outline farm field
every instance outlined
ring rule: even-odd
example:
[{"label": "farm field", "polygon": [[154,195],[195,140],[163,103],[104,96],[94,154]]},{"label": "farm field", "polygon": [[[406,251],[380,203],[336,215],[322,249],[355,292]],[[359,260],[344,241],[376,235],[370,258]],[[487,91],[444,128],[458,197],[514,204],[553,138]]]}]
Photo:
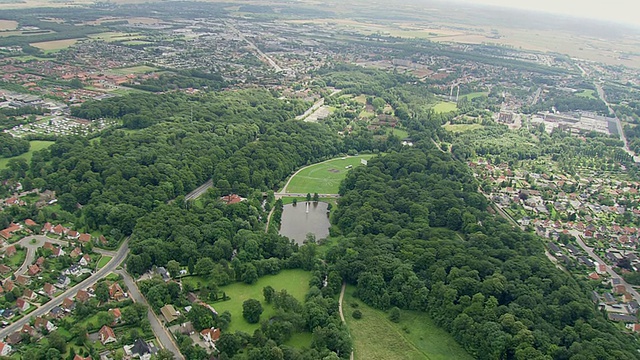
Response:
[{"label": "farm field", "polygon": [[6,20],[2,19],[1,21],[0,19],[0,31],[14,30],[15,29],[18,27],[18,22],[11,20]]},{"label": "farm field", "polygon": [[[273,306],[265,303],[262,291],[264,287],[271,285],[277,292],[284,289],[302,303],[305,295],[309,289],[309,282],[311,278],[311,273],[301,270],[282,270],[278,275],[267,275],[259,278],[257,282],[251,285],[243,283],[236,283],[226,286],[220,287],[220,291],[224,291],[230,299],[223,302],[217,302],[210,304],[219,312],[230,311],[232,319],[229,332],[242,331],[252,334],[254,330],[261,326],[258,324],[250,324],[242,317],[242,304],[245,300],[252,299],[260,300],[264,310],[260,318],[261,320],[268,319],[276,314],[276,312]],[[197,281],[203,281],[198,277],[187,277],[182,279],[183,282],[190,282],[197,286]],[[291,341],[304,341],[300,339],[292,338]]]},{"label": "farm field", "polygon": [[362,155],[342,158],[338,158],[306,167],[292,178],[286,190],[287,193],[305,193],[334,194],[338,193],[340,183],[344,178],[349,170],[345,167],[349,166],[356,167],[360,165],[361,159],[369,159],[373,157],[373,154]]},{"label": "farm field", "polygon": [[471,131],[479,129],[482,129],[484,126],[480,124],[445,124],[447,125],[443,125],[443,128],[448,131],[456,133],[461,132]]},{"label": "farm field", "polygon": [[41,49],[47,52],[56,51],[60,50],[65,49],[73,45],[81,39],[66,39],[62,40],[59,40],[42,42],[32,43],[30,45]]},{"label": "farm field", "polygon": [[452,102],[438,102],[432,109],[437,113],[443,113],[447,112],[456,111],[457,109],[457,104]]},{"label": "farm field", "polygon": [[[419,360],[471,360],[472,358],[447,332],[437,326],[427,314],[419,312],[402,310],[399,324],[390,321],[386,312],[372,308],[353,297],[355,286],[348,286],[346,290],[343,305],[344,314],[354,345],[355,360]],[[358,303],[358,308],[362,313],[362,318],[357,320],[352,317],[352,313],[355,309],[351,304]]]},{"label": "farm field", "polygon": [[42,141],[34,140],[29,142],[31,146],[29,151],[23,154],[14,157],[8,158],[0,158],[0,170],[6,168],[9,160],[22,158],[29,162],[35,151],[41,150],[50,146],[55,143],[52,141]]}]

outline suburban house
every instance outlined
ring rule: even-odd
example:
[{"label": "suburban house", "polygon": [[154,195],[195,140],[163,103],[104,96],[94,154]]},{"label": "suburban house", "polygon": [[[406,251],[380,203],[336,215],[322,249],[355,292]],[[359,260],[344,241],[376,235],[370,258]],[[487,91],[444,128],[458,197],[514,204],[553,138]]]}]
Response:
[{"label": "suburban house", "polygon": [[9,279],[6,279],[2,285],[5,291],[12,291],[14,287],[14,282]]},{"label": "suburban house", "polygon": [[53,249],[53,256],[55,257],[59,257],[64,255],[65,254],[64,250],[61,247],[57,247]]},{"label": "suburban house", "polygon": [[36,264],[32,264],[34,265],[29,266],[28,270],[28,274],[31,276],[33,276],[39,273],[41,269]]},{"label": "suburban house", "polygon": [[125,355],[131,358],[139,358],[143,360],[147,360],[150,359],[153,352],[152,347],[147,343],[141,339],[137,339],[133,345],[124,346]]},{"label": "suburban house", "polygon": [[58,223],[51,231],[52,233],[60,236],[65,234],[70,230],[66,228],[59,224]]},{"label": "suburban house", "polygon": [[43,246],[43,248],[49,250],[53,251],[54,249],[54,247],[52,243],[50,242],[45,242]]},{"label": "suburban house", "polygon": [[83,254],[80,248],[79,247],[75,247],[70,253],[70,257],[75,259],[77,257]]},{"label": "suburban house", "polygon": [[121,320],[121,310],[118,308],[113,308],[108,310],[108,312],[114,316],[114,323],[119,323]]},{"label": "suburban house", "polygon": [[24,298],[20,297],[21,298],[16,299],[16,307],[22,312],[23,312],[29,309],[30,305],[29,304]]},{"label": "suburban house", "polygon": [[78,240],[82,243],[87,243],[91,241],[91,235],[86,233],[84,233],[79,235]]},{"label": "suburban house", "polygon": [[11,268],[3,264],[0,264],[0,274],[7,274],[11,272]]},{"label": "suburban house", "polygon": [[70,312],[74,310],[75,308],[75,301],[69,298],[65,298],[62,303],[62,307],[67,311]]},{"label": "suburban house", "polygon": [[23,297],[31,301],[36,299],[37,298],[37,294],[33,291],[30,289],[25,289],[25,290],[23,293]]},{"label": "suburban house", "polygon": [[31,279],[29,276],[19,275],[16,278],[16,283],[18,283],[20,285],[25,286],[31,283]]},{"label": "suburban house", "polygon": [[116,342],[117,340],[114,332],[113,329],[105,325],[100,329],[99,334],[100,340],[103,345],[108,344],[106,343]]},{"label": "suburban house", "polygon": [[37,331],[33,327],[28,324],[24,324],[20,332],[24,334],[28,334],[28,335],[32,336],[36,335]]},{"label": "suburban house", "polygon": [[40,329],[45,329],[50,332],[56,329],[56,326],[50,321],[49,320],[42,317],[37,317],[34,324],[35,328]]},{"label": "suburban house", "polygon": [[77,231],[73,230],[69,230],[66,235],[67,238],[70,239],[78,239],[80,235]]},{"label": "suburban house", "polygon": [[[53,227],[51,223],[47,222],[43,225],[43,227],[41,231],[44,234],[46,234],[52,231],[53,229]],[[45,244],[46,246],[46,243]]]},{"label": "suburban house", "polygon": [[215,342],[219,339],[220,335],[220,330],[215,328],[212,328],[208,329],[203,329],[200,333],[200,335],[204,341],[207,345],[208,346],[212,348],[215,347]]},{"label": "suburban house", "polygon": [[111,299],[118,301],[122,300],[125,296],[125,292],[117,282],[114,282],[109,288],[109,294]]},{"label": "suburban house", "polygon": [[14,245],[10,245],[12,246],[7,247],[5,251],[5,255],[6,257],[10,257],[16,254],[17,251],[15,246]]},{"label": "suburban house", "polygon": [[56,288],[51,284],[49,283],[45,283],[43,290],[47,295],[51,296],[56,292]]},{"label": "suburban house", "polygon": [[90,296],[90,295],[87,291],[83,290],[79,290],[76,295],[75,299],[80,302],[83,303],[89,300]]},{"label": "suburban house", "polygon": [[93,359],[89,356],[90,357],[83,357],[77,354],[76,354],[74,358],[72,359],[75,360],[91,360]]},{"label": "suburban house", "polygon": [[165,318],[168,324],[169,323],[170,323],[177,319],[180,315],[180,313],[176,311],[176,310],[173,305],[169,304],[167,304],[161,308],[161,312]]},{"label": "suburban house", "polygon": [[0,356],[8,356],[11,352],[12,349],[11,346],[5,343],[0,341]]},{"label": "suburban house", "polygon": [[25,225],[31,227],[39,225],[34,221],[31,219],[26,219],[25,221]]},{"label": "suburban house", "polygon": [[18,344],[18,343],[22,342],[22,334],[18,331],[17,331],[13,333],[6,338],[6,343],[12,345]]},{"label": "suburban house", "polygon": [[70,283],[71,281],[69,277],[64,275],[60,275],[58,279],[58,282],[54,285],[57,287],[61,289],[63,289],[67,287]]},{"label": "suburban house", "polygon": [[86,254],[80,259],[79,264],[82,266],[86,267],[91,261],[91,259],[89,255]]}]

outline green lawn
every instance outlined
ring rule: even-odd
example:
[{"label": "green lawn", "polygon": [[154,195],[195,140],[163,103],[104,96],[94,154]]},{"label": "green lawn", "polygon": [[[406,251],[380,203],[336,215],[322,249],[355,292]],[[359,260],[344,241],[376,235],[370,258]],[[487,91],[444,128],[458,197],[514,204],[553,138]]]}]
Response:
[{"label": "green lawn", "polygon": [[[355,360],[396,360],[428,359],[433,360],[469,360],[473,359],[447,332],[435,325],[433,321],[427,314],[414,311],[402,311],[400,323],[394,323],[389,320],[386,312],[374,309],[366,305],[352,296],[356,287],[350,286],[346,289],[343,306],[344,313],[354,344]],[[356,320],[351,316],[354,309],[350,304],[355,303],[359,304],[358,308],[362,313],[362,319]]]},{"label": "green lawn", "polygon": [[457,104],[453,102],[438,102],[432,109],[437,113],[442,113],[456,111],[457,109]]},{"label": "green lawn", "polygon": [[461,95],[460,98],[466,97],[468,100],[472,100],[472,99],[485,96],[486,97],[490,93],[486,92],[472,92],[474,93],[464,94],[466,95]]},{"label": "green lawn", "polygon": [[448,124],[443,126],[444,129],[454,133],[470,131],[480,129],[482,129],[484,126],[480,124]]},{"label": "green lawn", "polygon": [[[253,298],[260,301],[264,309],[260,319],[264,320],[274,316],[276,312],[272,305],[265,304],[262,289],[268,285],[272,286],[277,292],[285,288],[288,293],[292,295],[302,303],[305,295],[309,289],[309,282],[311,278],[311,273],[301,270],[284,270],[276,275],[267,275],[260,278],[255,284],[251,285],[243,283],[236,283],[219,288],[225,292],[230,299],[226,301],[211,303],[217,312],[229,311],[232,315],[231,325],[229,331],[243,331],[253,335],[254,330],[258,328],[260,324],[249,324],[242,316],[242,304],[245,300]],[[294,337],[290,341],[296,343],[309,342],[307,337],[303,338]],[[186,277],[182,281],[198,281],[196,277]]]},{"label": "green lawn", "polygon": [[594,95],[594,90],[586,89],[579,92],[575,93],[575,96],[588,98],[591,99],[596,99],[596,97]]},{"label": "green lawn", "polygon": [[20,249],[22,250],[17,250],[15,255],[12,256],[5,260],[6,265],[10,267],[15,270],[16,269],[22,265],[26,257],[26,250],[24,249]]},{"label": "green lawn", "polygon": [[52,141],[44,141],[34,140],[29,142],[31,146],[30,150],[26,153],[13,157],[9,158],[0,158],[0,170],[6,168],[7,165],[10,159],[17,159],[22,158],[29,162],[32,156],[35,151],[41,150],[50,146],[55,143]]},{"label": "green lawn", "polygon": [[350,165],[356,167],[360,165],[361,159],[371,159],[374,155],[370,154],[362,155],[350,157],[333,159],[329,161],[309,166],[298,173],[291,181],[287,189],[287,193],[305,193],[334,194],[338,193],[340,183],[345,177],[349,169],[345,168]]},{"label": "green lawn", "polygon": [[147,66],[143,65],[139,65],[141,66],[137,66],[124,68],[113,69],[109,71],[116,74],[124,75],[133,74],[143,73],[147,73],[152,72],[157,70],[157,68]]},{"label": "green lawn", "polygon": [[105,255],[101,257],[97,265],[98,269],[100,269],[106,265],[112,258],[111,256],[107,256]]},{"label": "green lawn", "polygon": [[394,128],[395,129],[390,130],[389,133],[389,134],[393,134],[392,133],[402,139],[408,138],[409,136],[408,132],[406,130]]}]

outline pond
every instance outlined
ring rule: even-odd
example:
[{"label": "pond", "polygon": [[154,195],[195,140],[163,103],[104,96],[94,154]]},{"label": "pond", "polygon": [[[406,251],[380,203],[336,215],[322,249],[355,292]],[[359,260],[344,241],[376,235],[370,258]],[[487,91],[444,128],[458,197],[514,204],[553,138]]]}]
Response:
[{"label": "pond", "polygon": [[328,237],[330,224],[329,219],[329,213],[327,212],[328,204],[323,202],[306,202],[302,201],[296,205],[290,204],[284,206],[282,216],[280,234],[294,240],[298,244],[302,245],[308,233],[314,234],[317,239],[322,239]]}]

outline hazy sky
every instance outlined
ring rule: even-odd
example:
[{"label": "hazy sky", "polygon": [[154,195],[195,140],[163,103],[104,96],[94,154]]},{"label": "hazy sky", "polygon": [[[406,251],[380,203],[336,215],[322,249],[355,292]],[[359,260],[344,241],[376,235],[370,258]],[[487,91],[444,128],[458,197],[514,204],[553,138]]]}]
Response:
[{"label": "hazy sky", "polygon": [[457,0],[460,1],[478,4],[480,3],[531,10],[535,10],[565,14],[581,17],[595,18],[640,26],[640,2],[637,0],[603,0],[599,1],[589,0]]}]

